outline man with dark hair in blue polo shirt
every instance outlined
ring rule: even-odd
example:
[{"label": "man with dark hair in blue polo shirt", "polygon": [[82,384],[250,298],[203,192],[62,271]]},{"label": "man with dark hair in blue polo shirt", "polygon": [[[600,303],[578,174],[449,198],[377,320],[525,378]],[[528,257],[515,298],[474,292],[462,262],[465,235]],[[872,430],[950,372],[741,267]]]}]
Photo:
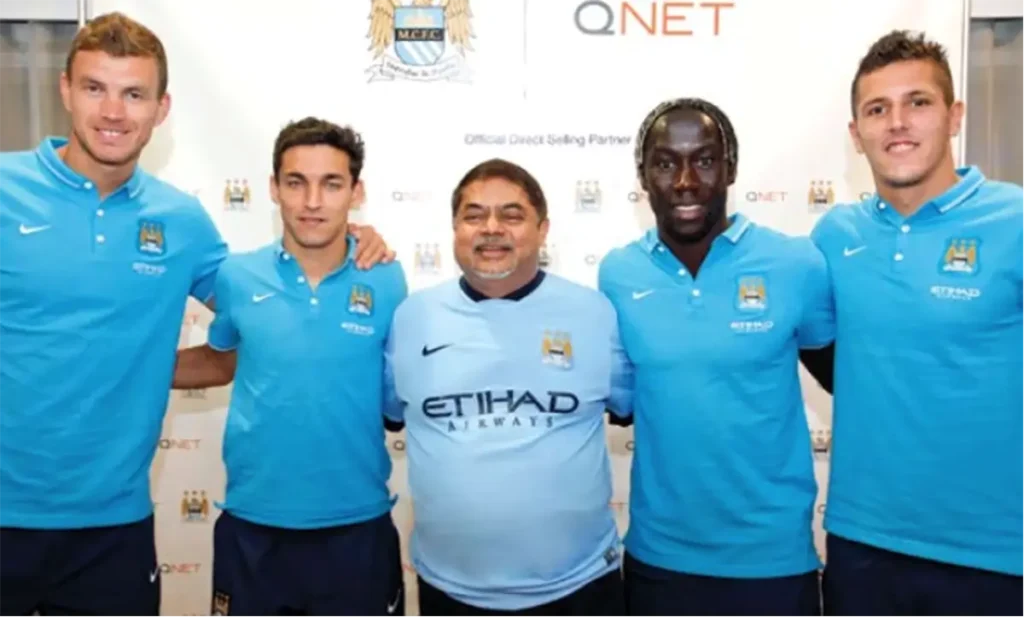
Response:
[{"label": "man with dark hair in blue polo shirt", "polygon": [[817,493],[809,434],[798,375],[799,349],[822,347],[833,341],[833,319],[825,260],[809,239],[788,237],[726,211],[727,192],[737,176],[738,143],[730,120],[720,108],[701,99],[678,99],[659,104],[645,119],[637,136],[635,158],[640,182],[647,194],[658,226],[630,245],[611,251],[600,264],[599,286],[617,308],[624,347],[635,368],[635,448],[631,479],[630,524],[626,537],[625,575],[628,612],[639,615],[820,615],[818,559],[813,542],[812,511]]},{"label": "man with dark hair in blue polo shirt", "polygon": [[387,485],[392,464],[385,448],[382,406],[383,353],[393,313],[407,292],[402,266],[395,262],[363,271],[354,268],[354,240],[345,233],[349,211],[363,202],[364,145],[358,132],[312,117],[285,126],[275,142],[270,192],[282,215],[283,239],[256,251],[228,256],[216,279],[217,312],[208,332],[208,344],[180,351],[174,379],[174,388],[210,387],[234,381],[224,438],[224,459],[227,477],[226,499],[214,530],[213,610],[227,614],[403,614],[403,599],[399,539],[390,515],[392,503]]},{"label": "man with dark hair in blue polo shirt", "polygon": [[[838,323],[835,350],[833,449],[826,515],[827,561],[823,584],[825,613],[850,615],[937,614],[1016,614],[1022,609],[1022,260],[1022,191],[1020,186],[987,180],[977,167],[956,168],[950,141],[959,132],[965,106],[954,98],[952,75],[942,47],[920,35],[897,30],[878,39],[863,58],[852,83],[850,135],[871,166],[877,193],[859,203],[834,208],[819,221],[811,236],[829,261]],[[832,369],[826,362],[816,372],[827,375]]]},{"label": "man with dark hair in blue polo shirt", "polygon": [[169,111],[167,60],[161,41],[151,30],[117,12],[93,18],[74,38],[59,87],[72,127],[68,138],[46,137],[35,151],[0,154],[0,498],[0,614],[158,614],[161,588],[155,549],[149,475],[167,404],[178,334],[188,296],[210,303],[216,270],[228,249],[199,201],[138,168],[139,154]]},{"label": "man with dark hair in blue polo shirt", "polygon": [[452,194],[454,253],[464,276],[411,295],[396,312],[387,352],[389,416],[406,423],[410,489],[415,508],[410,550],[417,573],[421,615],[623,615],[624,611],[619,538],[610,503],[612,488],[604,425],[605,408],[621,416],[629,413],[632,386],[630,366],[620,344],[613,306],[600,293],[539,269],[539,251],[549,228],[546,200],[537,180],[523,168],[504,160],[489,160],[468,171]]}]

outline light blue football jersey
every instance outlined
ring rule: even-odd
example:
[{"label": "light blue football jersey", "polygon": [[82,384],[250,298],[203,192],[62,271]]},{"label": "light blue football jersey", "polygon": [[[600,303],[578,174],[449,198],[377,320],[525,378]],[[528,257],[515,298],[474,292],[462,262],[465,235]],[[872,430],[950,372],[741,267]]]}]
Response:
[{"label": "light blue football jersey", "polygon": [[516,299],[479,299],[467,285],[452,281],[411,295],[397,310],[389,342],[389,415],[406,423],[409,477],[415,520],[411,543],[412,564],[423,579],[461,602],[489,609],[515,610],[547,603],[567,595],[620,566],[620,542],[610,503],[612,490],[604,417],[605,408],[628,415],[631,393],[631,370],[619,343],[615,313],[610,303],[596,291],[541,271],[527,296]]}]

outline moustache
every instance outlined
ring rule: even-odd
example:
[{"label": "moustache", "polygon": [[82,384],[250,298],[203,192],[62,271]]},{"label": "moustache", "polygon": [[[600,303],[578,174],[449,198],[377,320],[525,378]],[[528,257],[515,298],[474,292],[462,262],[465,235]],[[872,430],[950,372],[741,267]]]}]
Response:
[{"label": "moustache", "polygon": [[486,250],[490,249],[491,250],[497,249],[498,250],[511,250],[515,247],[508,241],[496,240],[487,238],[483,238],[478,240],[474,241],[473,248],[474,251]]}]

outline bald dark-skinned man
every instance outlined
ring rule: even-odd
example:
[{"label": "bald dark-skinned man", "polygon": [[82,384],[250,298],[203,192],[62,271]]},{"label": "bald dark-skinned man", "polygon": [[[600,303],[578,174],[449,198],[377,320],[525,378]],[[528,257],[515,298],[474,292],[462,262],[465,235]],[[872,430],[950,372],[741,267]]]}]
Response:
[{"label": "bald dark-skinned man", "polygon": [[825,347],[834,339],[834,319],[825,259],[808,238],[789,237],[726,211],[728,190],[737,177],[738,143],[729,117],[714,104],[696,98],[663,102],[645,117],[636,141],[635,161],[641,185],[647,193],[657,224],[641,238],[608,254],[600,265],[599,286],[616,307],[624,346],[635,367],[635,441],[625,565],[628,613],[648,615],[820,615],[819,560],[813,544],[813,507],[817,494],[810,441],[798,375],[799,350]]}]

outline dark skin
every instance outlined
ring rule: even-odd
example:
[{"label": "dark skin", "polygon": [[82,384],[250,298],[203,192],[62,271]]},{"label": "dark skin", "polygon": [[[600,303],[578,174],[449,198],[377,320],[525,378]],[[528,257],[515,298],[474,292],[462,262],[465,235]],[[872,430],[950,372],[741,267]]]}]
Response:
[{"label": "dark skin", "polygon": [[[644,161],[641,171],[641,183],[648,195],[661,240],[695,278],[714,241],[728,226],[726,211],[727,193],[735,178],[735,172],[727,163],[721,135],[713,118],[701,111],[684,108],[667,112],[656,121],[646,139]],[[676,206],[691,207],[692,212],[684,213]]]},{"label": "dark skin", "polygon": [[[640,182],[647,193],[657,224],[660,239],[695,278],[714,241],[728,226],[726,211],[728,188],[735,182],[736,172],[725,159],[725,147],[714,119],[701,111],[684,108],[667,112],[658,119],[647,136]],[[832,394],[834,350],[834,344],[820,350],[799,350],[800,360],[823,389]],[[698,206],[699,209],[685,216],[678,212],[676,206]]]}]

